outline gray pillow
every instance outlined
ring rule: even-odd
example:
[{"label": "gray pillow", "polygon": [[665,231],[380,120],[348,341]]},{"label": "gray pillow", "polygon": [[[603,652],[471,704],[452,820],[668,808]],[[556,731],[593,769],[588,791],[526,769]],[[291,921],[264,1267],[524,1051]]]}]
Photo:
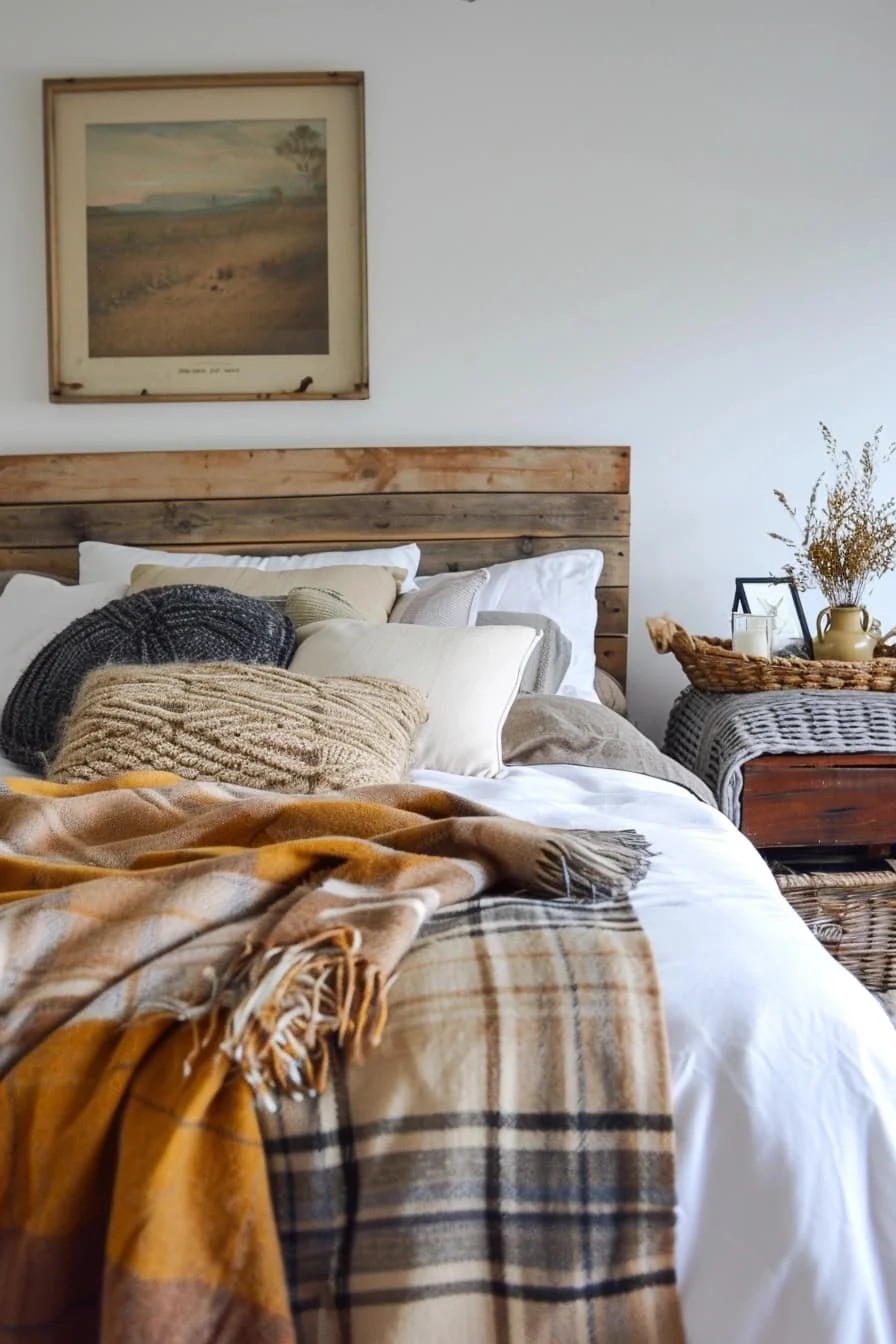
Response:
[{"label": "gray pillow", "polygon": [[562,632],[556,622],[550,618],[537,613],[517,613],[502,611],[486,611],[478,613],[476,625],[499,625],[528,626],[542,632],[542,637],[531,654],[523,674],[520,691],[543,694],[555,694],[561,684],[569,666],[571,655],[571,642]]},{"label": "gray pillow", "polygon": [[487,567],[461,574],[449,573],[417,579],[418,588],[399,597],[388,618],[391,623],[417,624],[456,628],[470,625],[477,597],[488,581],[489,573]]},{"label": "gray pillow", "polygon": [[41,650],[20,677],[9,696],[0,721],[0,748],[11,760],[28,769],[42,773],[55,750],[63,720],[69,714],[84,678],[91,670],[111,664],[147,665],[169,663],[227,662],[259,663],[285,667],[296,650],[296,634],[288,618],[263,600],[209,586],[183,585],[149,590],[118,599],[73,621]]}]

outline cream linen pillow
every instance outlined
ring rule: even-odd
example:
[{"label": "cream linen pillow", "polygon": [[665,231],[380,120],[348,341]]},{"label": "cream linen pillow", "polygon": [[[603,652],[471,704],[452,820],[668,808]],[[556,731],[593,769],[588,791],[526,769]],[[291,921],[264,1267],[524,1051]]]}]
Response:
[{"label": "cream linen pillow", "polygon": [[385,623],[394,604],[404,575],[403,569],[370,565],[320,567],[312,570],[272,572],[246,567],[175,567],[152,565],[137,565],[132,572],[129,593],[172,585],[195,584],[215,586],[256,598],[282,597],[302,587],[339,593],[367,622]]},{"label": "cream linen pillow", "polygon": [[414,766],[459,775],[494,777],[502,774],[501,735],[504,721],[517,694],[528,658],[542,635],[531,628],[507,626],[453,628],[398,624],[371,626],[360,622],[332,620],[299,631],[300,644],[288,671],[311,677],[369,676],[390,678],[417,688],[426,696],[430,716],[419,732],[414,757]]},{"label": "cream linen pillow", "polygon": [[420,559],[420,548],[415,542],[392,547],[332,552],[311,552],[300,555],[275,555],[257,556],[233,554],[170,552],[96,541],[84,541],[79,544],[79,583],[114,581],[127,583],[134,567],[141,564],[164,564],[171,567],[204,567],[209,565],[240,568],[247,567],[271,573],[347,565],[374,565],[401,568],[407,572],[401,591],[412,591]]}]

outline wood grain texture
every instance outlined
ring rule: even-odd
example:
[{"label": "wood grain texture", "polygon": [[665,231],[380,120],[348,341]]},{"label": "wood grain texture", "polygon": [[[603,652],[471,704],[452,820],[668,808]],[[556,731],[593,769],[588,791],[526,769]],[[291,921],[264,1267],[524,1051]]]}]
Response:
[{"label": "wood grain texture", "polygon": [[759,848],[822,848],[896,845],[896,756],[858,755],[785,755],[760,757],[745,764],[741,828]]},{"label": "wood grain texture", "polygon": [[626,678],[627,648],[627,639],[621,636],[597,634],[596,643],[596,661],[598,666],[616,678],[624,688]]},{"label": "wood grain texture", "polygon": [[620,587],[599,587],[597,595],[598,603],[598,628],[602,634],[627,635],[628,627],[628,589]]},{"label": "wood grain texture", "polygon": [[356,448],[141,452],[137,453],[26,455],[0,457],[0,499],[5,504],[224,499],[321,495],[463,491],[628,494],[630,450],[626,447],[522,447]]},{"label": "wood grain texture", "polygon": [[[479,567],[560,550],[595,548],[604,552],[604,562],[598,592],[605,586],[615,587],[627,595],[629,560],[629,542],[621,538],[593,537],[474,539],[429,542],[420,538],[422,559],[419,573],[424,575]],[[21,569],[74,578],[78,576],[78,547],[35,547],[0,548],[0,569]],[[298,540],[283,544],[253,543],[250,553],[258,555],[302,554],[325,550],[350,550],[363,548],[366,543],[344,538],[338,538],[331,541],[314,543]],[[235,547],[226,545],[197,546],[188,544],[168,543],[162,548],[173,553],[202,549],[211,557],[232,552]]]},{"label": "wood grain texture", "polygon": [[609,536],[628,534],[628,497],[596,494],[500,494],[455,492],[443,494],[378,494],[364,498],[362,508],[354,496],[322,496],[236,500],[165,501],[23,505],[0,505],[0,536],[11,546],[72,545],[86,539],[145,546],[164,546],[174,538],[201,546],[214,543],[250,548],[256,542],[287,542],[299,536],[316,542],[349,539],[370,544],[388,545],[425,536],[448,539],[467,537],[512,537],[519,534],[521,518],[530,536],[559,537],[593,526]]},{"label": "wood grain texture", "polygon": [[0,566],[77,577],[77,544],[85,538],[171,551],[273,555],[391,545],[413,539],[421,544],[423,574],[474,568],[559,550],[599,548],[605,556],[598,592],[599,626],[596,648],[599,665],[624,682],[626,669],[629,553],[629,450],[625,447],[488,447],[354,448],[52,455],[0,457]]}]

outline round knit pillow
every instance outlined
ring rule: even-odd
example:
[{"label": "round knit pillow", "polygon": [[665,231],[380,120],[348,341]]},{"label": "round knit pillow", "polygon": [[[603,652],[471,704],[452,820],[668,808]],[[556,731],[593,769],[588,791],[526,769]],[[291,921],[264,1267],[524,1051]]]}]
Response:
[{"label": "round knit pillow", "polygon": [[14,762],[33,771],[43,772],[54,752],[64,718],[69,714],[85,675],[105,665],[216,662],[261,663],[285,668],[296,649],[296,635],[288,618],[263,600],[211,586],[186,584],[143,591],[118,599],[74,621],[46,645],[22,674],[8,698],[0,723],[0,749]]}]

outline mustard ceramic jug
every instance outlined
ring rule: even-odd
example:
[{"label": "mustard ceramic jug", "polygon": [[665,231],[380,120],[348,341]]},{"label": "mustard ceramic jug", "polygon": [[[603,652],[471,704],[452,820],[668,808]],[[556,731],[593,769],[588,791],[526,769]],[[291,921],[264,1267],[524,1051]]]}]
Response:
[{"label": "mustard ceramic jug", "polygon": [[866,608],[854,606],[826,607],[819,614],[817,620],[817,638],[813,639],[814,652],[817,659],[848,661],[864,661],[872,658],[875,645],[875,636],[869,632],[871,618]]}]

